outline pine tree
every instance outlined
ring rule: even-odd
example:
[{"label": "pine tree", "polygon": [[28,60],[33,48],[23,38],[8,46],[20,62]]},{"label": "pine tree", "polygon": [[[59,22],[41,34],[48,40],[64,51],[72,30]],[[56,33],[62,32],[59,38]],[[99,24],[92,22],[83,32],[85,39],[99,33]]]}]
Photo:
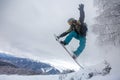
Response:
[{"label": "pine tree", "polygon": [[98,37],[98,42],[102,45],[111,44],[116,46],[120,46],[120,0],[94,0],[95,5],[97,8],[97,10],[98,16],[95,18],[96,22],[93,26],[93,30],[96,34],[100,35]]}]

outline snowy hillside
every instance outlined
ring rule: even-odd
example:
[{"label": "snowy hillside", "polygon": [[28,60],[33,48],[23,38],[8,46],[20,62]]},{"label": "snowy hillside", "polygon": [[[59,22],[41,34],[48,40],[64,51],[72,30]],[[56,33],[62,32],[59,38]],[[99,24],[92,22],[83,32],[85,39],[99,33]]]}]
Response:
[{"label": "snowy hillside", "polygon": [[[36,76],[31,76],[27,77],[29,76],[23,76],[25,77],[21,76],[14,75],[8,76],[4,75],[0,76],[0,78],[4,78],[6,80],[9,78],[9,79],[16,80],[17,79],[18,80],[22,79],[27,80],[27,79],[31,80],[35,79],[39,79],[50,80],[48,79],[55,80],[96,80],[98,77],[102,79],[103,78],[106,76],[109,77],[110,75],[109,76],[111,68],[109,63],[105,62],[101,62],[103,63],[100,63],[96,65],[90,67],[86,67],[83,71],[83,69],[80,69],[79,71],[72,73],[67,74],[53,75],[55,76],[52,75],[48,76],[50,75],[44,76],[40,76],[42,75]],[[93,73],[92,75],[91,77],[91,73]],[[13,79],[11,78],[14,77]]]},{"label": "snowy hillside", "polygon": [[2,53],[0,53],[0,74],[13,74],[28,75],[41,75],[39,74],[43,75],[47,74],[45,75],[54,74],[60,74],[61,72],[55,68],[48,64],[40,62],[38,62],[28,59],[24,58],[20,58],[9,55]]}]

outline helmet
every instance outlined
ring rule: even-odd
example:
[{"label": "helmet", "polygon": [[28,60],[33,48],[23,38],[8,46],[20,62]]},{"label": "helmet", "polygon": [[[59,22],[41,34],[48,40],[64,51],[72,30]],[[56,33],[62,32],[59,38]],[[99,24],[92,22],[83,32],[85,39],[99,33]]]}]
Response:
[{"label": "helmet", "polygon": [[77,20],[73,18],[71,18],[67,20],[69,21],[67,22],[73,22]]}]

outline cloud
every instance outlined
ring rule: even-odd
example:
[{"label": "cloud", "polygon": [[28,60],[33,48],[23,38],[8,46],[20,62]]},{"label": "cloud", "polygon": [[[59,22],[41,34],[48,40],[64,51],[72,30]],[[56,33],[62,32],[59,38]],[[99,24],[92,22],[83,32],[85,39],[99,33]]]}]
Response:
[{"label": "cloud", "polygon": [[[2,5],[0,16],[0,50],[3,51],[9,52],[17,56],[25,57],[29,57],[32,58],[32,56],[37,56],[39,60],[42,59],[62,59],[67,57],[68,56],[64,50],[55,40],[53,35],[54,33],[59,34],[63,32],[69,28],[69,26],[67,23],[68,18],[74,17],[74,18],[78,19],[79,17],[78,4],[82,3],[78,0],[49,0],[51,1],[45,0],[22,0],[18,1],[14,0],[10,0],[10,1],[7,0],[3,2],[2,3],[1,7]],[[93,9],[93,13],[90,8],[93,8],[92,4],[92,2],[90,1],[84,0],[86,1],[82,1],[85,3],[86,19],[87,23],[90,24],[93,22],[89,19],[92,19],[94,14],[94,9]],[[90,12],[90,16],[89,14]]]}]

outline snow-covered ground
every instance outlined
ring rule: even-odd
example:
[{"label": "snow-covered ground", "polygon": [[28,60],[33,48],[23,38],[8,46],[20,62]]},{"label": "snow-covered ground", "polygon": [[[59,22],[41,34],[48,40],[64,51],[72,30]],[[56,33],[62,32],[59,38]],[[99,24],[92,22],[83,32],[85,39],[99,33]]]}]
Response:
[{"label": "snow-covered ground", "polygon": [[14,75],[10,76],[6,75],[1,75],[0,78],[0,80],[59,80],[58,77],[59,76],[43,76],[39,75],[35,76],[22,76]]}]

